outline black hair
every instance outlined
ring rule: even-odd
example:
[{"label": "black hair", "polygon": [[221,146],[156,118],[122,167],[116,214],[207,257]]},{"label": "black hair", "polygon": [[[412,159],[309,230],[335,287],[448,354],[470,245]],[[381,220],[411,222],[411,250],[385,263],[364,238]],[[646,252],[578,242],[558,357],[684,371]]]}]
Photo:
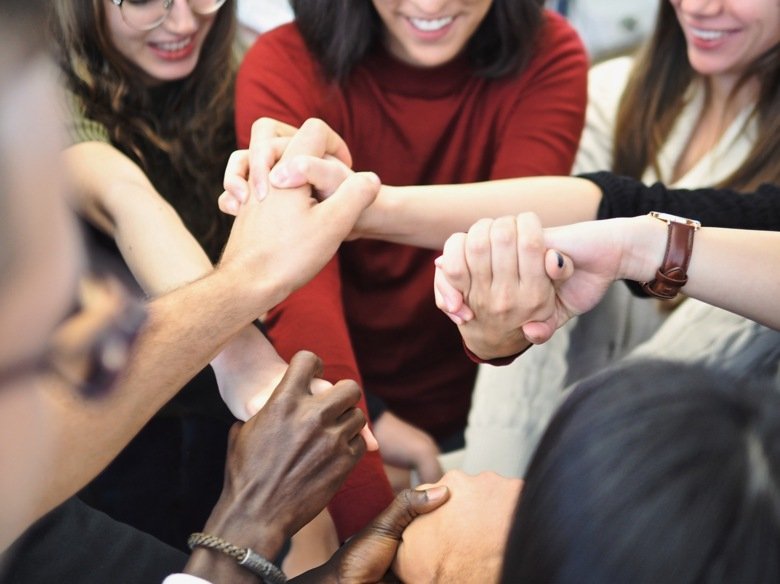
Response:
[{"label": "black hair", "polygon": [[[298,27],[310,51],[320,63],[327,78],[332,81],[342,82],[359,62],[382,40],[382,25],[381,20],[371,0],[291,0]],[[489,78],[497,78],[522,71],[531,58],[544,23],[543,0],[494,0],[484,19],[466,46],[465,51],[474,67],[476,74]]]},{"label": "black hair", "polygon": [[780,397],[771,383],[738,383],[722,373],[675,363],[637,361],[586,380],[577,388],[554,417],[533,457],[508,541],[502,582],[545,583],[593,582],[615,583],[780,582]]}]

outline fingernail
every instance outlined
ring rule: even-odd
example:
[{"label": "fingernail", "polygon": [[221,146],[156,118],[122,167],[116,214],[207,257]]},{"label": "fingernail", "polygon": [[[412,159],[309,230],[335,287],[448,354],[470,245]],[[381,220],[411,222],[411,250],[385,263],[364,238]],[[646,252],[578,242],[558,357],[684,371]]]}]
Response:
[{"label": "fingernail", "polygon": [[463,324],[463,323],[462,319],[458,316],[454,314],[450,313],[446,313],[452,322],[459,326]]},{"label": "fingernail", "polygon": [[429,502],[434,502],[438,501],[442,499],[446,496],[448,492],[448,488],[444,485],[440,485],[424,490],[424,491]]},{"label": "fingernail", "polygon": [[272,182],[277,186],[282,187],[286,186],[289,180],[289,176],[283,164],[279,164],[270,172],[269,177]]},{"label": "fingernail", "polygon": [[226,204],[229,213],[234,214],[234,215],[238,213],[238,205],[233,199]]},{"label": "fingernail", "polygon": [[369,180],[375,184],[381,184],[381,182],[379,178],[375,173],[371,172],[367,172],[366,175]]},{"label": "fingernail", "polygon": [[441,268],[443,264],[443,256],[438,256],[434,261],[434,265],[439,268]]},{"label": "fingernail", "polygon": [[564,259],[562,255],[557,251],[555,253],[557,258],[557,262],[559,269],[564,267]]},{"label": "fingernail", "polygon": [[267,196],[268,192],[268,187],[266,179],[259,179],[255,184],[256,198],[261,201]]}]

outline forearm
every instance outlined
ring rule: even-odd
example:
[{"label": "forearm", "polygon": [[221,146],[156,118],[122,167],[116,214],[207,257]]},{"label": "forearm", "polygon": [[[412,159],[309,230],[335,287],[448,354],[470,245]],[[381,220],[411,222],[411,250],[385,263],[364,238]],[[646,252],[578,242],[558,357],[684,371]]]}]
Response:
[{"label": "forearm", "polygon": [[396,187],[383,186],[376,202],[366,212],[365,237],[435,249],[440,249],[452,233],[467,231],[477,220],[487,217],[494,218],[529,211],[536,212],[545,227],[594,220],[601,197],[600,189],[592,181],[571,177],[531,177],[466,184]]},{"label": "forearm", "polygon": [[[780,263],[780,232],[752,231],[702,227],[695,235],[692,255],[688,271],[688,281],[682,290],[686,295],[720,307],[754,320],[772,328],[780,329],[780,313],[775,309],[777,292],[780,288],[780,273],[776,268]],[[622,264],[620,277],[642,282],[652,280],[663,256],[666,243],[666,226],[657,220],[647,217],[639,217],[631,220],[633,237],[638,244]]]},{"label": "forearm", "polygon": [[51,425],[58,451],[51,459],[48,485],[38,510],[40,516],[83,487],[111,461],[155,413],[188,381],[213,358],[229,338],[269,307],[261,298],[276,296],[271,289],[262,290],[261,285],[253,282],[251,290],[230,270],[216,270],[213,274],[151,302],[148,320],[142,331],[126,371],[110,395],[100,400],[83,401],[61,388],[52,388],[45,405],[51,412]]}]

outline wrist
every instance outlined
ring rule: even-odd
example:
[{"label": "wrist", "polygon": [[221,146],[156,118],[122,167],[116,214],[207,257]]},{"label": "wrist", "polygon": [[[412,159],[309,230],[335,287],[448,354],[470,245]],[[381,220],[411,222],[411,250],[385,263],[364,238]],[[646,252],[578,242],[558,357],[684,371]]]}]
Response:
[{"label": "wrist", "polygon": [[398,187],[389,186],[382,184],[373,203],[364,211],[356,228],[360,237],[372,239],[382,239],[391,233],[390,222],[395,215],[395,210],[398,206],[399,202],[398,196],[399,192]]},{"label": "wrist", "polygon": [[273,274],[256,274],[256,270],[244,264],[239,257],[219,264],[209,277],[218,278],[230,292],[230,297],[237,299],[235,305],[242,305],[246,315],[246,323],[248,324],[256,319],[278,304],[293,292],[293,287],[288,283],[284,283],[276,280]]},{"label": "wrist", "polygon": [[646,215],[624,220],[623,226],[623,255],[618,278],[641,282],[646,282],[652,280],[663,261],[668,235],[668,228],[664,223]]},{"label": "wrist", "polygon": [[203,532],[219,537],[237,546],[251,549],[258,554],[270,560],[276,557],[281,550],[288,535],[283,527],[271,517],[260,517],[252,513],[247,513],[247,509],[252,509],[251,504],[245,504],[240,496],[230,496],[224,490],[222,495],[217,503],[203,528]]}]

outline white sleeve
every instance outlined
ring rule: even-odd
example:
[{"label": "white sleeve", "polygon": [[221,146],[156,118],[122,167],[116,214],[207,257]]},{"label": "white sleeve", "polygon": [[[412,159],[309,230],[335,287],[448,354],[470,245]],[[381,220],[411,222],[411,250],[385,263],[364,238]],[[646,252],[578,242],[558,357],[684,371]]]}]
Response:
[{"label": "white sleeve", "polygon": [[619,57],[594,66],[590,71],[588,77],[588,101],[585,125],[573,169],[573,174],[606,170],[611,170],[613,162],[613,150],[615,123],[619,105],[633,66],[633,59],[629,57]]},{"label": "white sleeve", "polygon": [[213,584],[208,581],[198,577],[186,574],[172,574],[165,579],[162,584]]}]

